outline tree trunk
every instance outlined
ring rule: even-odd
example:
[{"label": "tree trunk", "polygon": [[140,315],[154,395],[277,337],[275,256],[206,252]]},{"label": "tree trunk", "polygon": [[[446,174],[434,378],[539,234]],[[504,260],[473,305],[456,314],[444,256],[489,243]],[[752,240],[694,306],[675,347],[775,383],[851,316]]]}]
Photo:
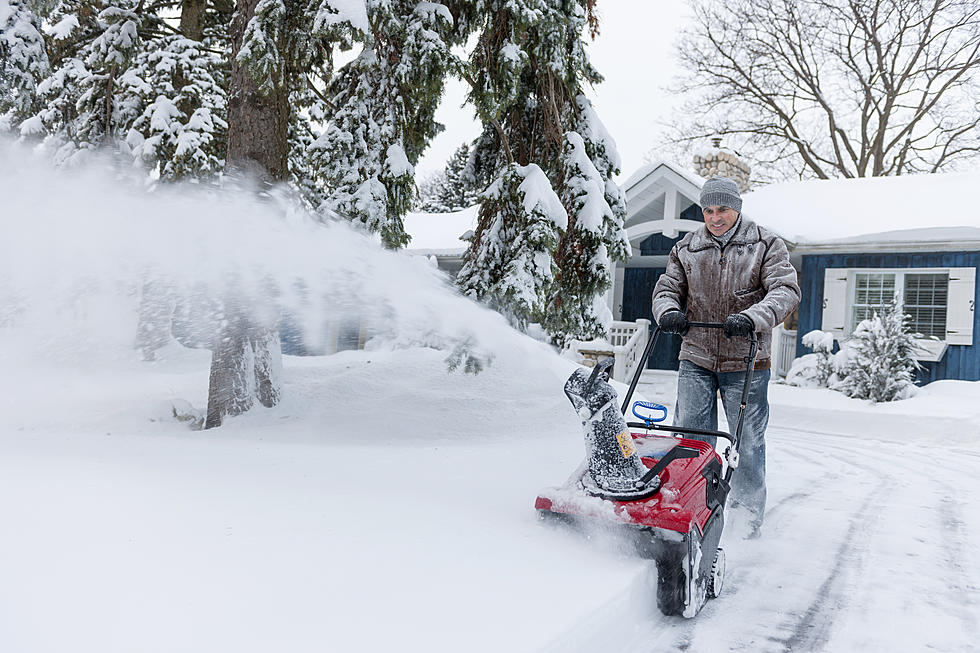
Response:
[{"label": "tree trunk", "polygon": [[[239,415],[252,407],[256,398],[267,408],[276,405],[280,399],[279,371],[281,367],[281,349],[277,324],[257,323],[254,315],[270,313],[271,297],[255,297],[225,296],[225,321],[213,349],[206,428],[218,427],[226,415]],[[237,62],[233,56],[228,103],[228,168],[252,174],[262,183],[274,183],[287,178],[287,130],[289,111],[288,94],[278,79],[271,94],[263,95],[247,69]],[[233,55],[237,55],[242,46],[245,28],[254,13],[258,0],[239,0],[231,29]]]},{"label": "tree trunk", "polygon": [[155,357],[155,351],[168,344],[171,339],[171,330],[172,320],[175,308],[175,298],[166,283],[158,279],[148,278],[144,280],[140,299],[136,345],[141,350],[143,361],[153,361]]},{"label": "tree trunk", "polygon": [[229,166],[257,175],[264,182],[276,182],[284,180],[288,177],[287,158],[287,135],[289,111],[288,95],[283,86],[283,80],[275,80],[274,89],[270,94],[264,95],[245,67],[237,62],[237,54],[240,50],[246,25],[254,13],[258,0],[239,0],[237,12],[231,26],[233,49],[228,107],[228,152],[227,159]]},{"label": "tree trunk", "polygon": [[235,416],[248,411],[254,404],[255,385],[254,370],[255,354],[248,334],[249,328],[248,318],[237,302],[226,301],[225,317],[226,321],[213,348],[209,385],[209,395],[205,429],[220,426],[225,415]]},{"label": "tree trunk", "polygon": [[205,16],[206,12],[207,0],[182,0],[181,7],[180,32],[187,38],[196,41],[202,41],[204,36]]}]

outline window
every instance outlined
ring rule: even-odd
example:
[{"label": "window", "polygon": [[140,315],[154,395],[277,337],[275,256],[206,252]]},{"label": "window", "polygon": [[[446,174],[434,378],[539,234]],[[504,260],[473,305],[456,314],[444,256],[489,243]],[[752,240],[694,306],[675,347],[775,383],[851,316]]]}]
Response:
[{"label": "window", "polygon": [[974,334],[977,267],[943,268],[874,269],[868,268],[826,268],[824,272],[824,288],[822,300],[821,330],[832,333],[837,340],[845,339],[862,320],[868,318],[885,303],[897,296],[902,301],[905,312],[910,315],[912,331],[924,335],[918,344],[932,352],[920,356],[920,360],[940,360],[947,345],[974,345]]},{"label": "window", "polygon": [[854,277],[854,291],[851,314],[850,329],[851,333],[862,320],[869,319],[885,305],[897,297],[901,298],[905,313],[911,316],[910,331],[926,337],[934,336],[943,339],[946,334],[946,317],[949,273],[855,272]]},{"label": "window", "polygon": [[949,273],[941,274],[904,274],[904,300],[903,304],[905,312],[911,316],[911,330],[926,337],[933,336],[944,340],[946,333],[946,327]]},{"label": "window", "polygon": [[854,296],[852,304],[852,317],[850,327],[852,333],[859,323],[864,320],[872,317],[874,313],[879,312],[881,307],[895,299],[895,289],[896,273],[856,273],[854,281]]}]

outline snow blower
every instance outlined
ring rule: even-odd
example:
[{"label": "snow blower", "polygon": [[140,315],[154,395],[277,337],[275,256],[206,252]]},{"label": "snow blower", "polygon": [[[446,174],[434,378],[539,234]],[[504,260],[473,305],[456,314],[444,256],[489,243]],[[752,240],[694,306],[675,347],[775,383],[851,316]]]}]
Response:
[{"label": "snow blower", "polygon": [[[749,355],[745,357],[746,374],[735,433],[668,426],[659,423],[666,419],[667,407],[649,402],[636,401],[631,412],[643,422],[626,422],[624,417],[648,357],[655,347],[661,330],[656,328],[642,355],[621,408],[616,405],[617,393],[608,382],[612,359],[601,360],[590,373],[580,367],[565,383],[565,393],[583,421],[587,458],[562,487],[545,489],[534,502],[540,517],[578,525],[599,524],[622,533],[632,541],[640,555],[654,560],[658,571],[657,604],[663,614],[694,617],[708,600],[721,594],[725,570],[725,553],[719,546],[724,523],[724,512],[732,476],[738,464],[738,450],[759,338],[753,333],[749,339]],[[721,456],[711,443],[677,436],[695,435],[728,441]],[[691,328],[722,328],[723,324],[692,322]]]}]

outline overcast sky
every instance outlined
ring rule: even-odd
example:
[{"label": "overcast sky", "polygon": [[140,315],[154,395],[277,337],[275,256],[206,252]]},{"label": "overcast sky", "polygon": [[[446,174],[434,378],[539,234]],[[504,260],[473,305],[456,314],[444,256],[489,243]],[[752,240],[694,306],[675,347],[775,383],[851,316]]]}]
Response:
[{"label": "overcast sky", "polygon": [[[599,0],[598,5],[601,21],[601,33],[588,48],[593,63],[606,80],[589,92],[600,117],[616,140],[623,162],[623,169],[618,181],[623,181],[644,163],[644,156],[650,151],[660,129],[657,123],[668,118],[675,103],[663,90],[678,72],[674,54],[678,31],[690,18],[685,0]],[[417,166],[420,182],[426,175],[442,168],[452,152],[462,143],[474,139],[481,130],[470,107],[461,108],[465,93],[462,83],[452,81],[435,118],[447,126],[445,132],[436,137]]]}]

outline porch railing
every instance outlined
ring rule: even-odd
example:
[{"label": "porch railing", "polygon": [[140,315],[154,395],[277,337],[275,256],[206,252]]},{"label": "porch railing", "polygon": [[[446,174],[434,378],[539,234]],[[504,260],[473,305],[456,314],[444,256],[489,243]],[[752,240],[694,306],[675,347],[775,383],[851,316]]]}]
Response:
[{"label": "porch railing", "polygon": [[780,377],[785,377],[796,357],[796,346],[797,330],[785,329],[781,324],[774,327],[772,335],[773,340],[772,347],[772,369],[775,374]]},{"label": "porch railing", "polygon": [[[632,378],[648,340],[651,324],[649,320],[641,319],[634,322],[614,321],[610,330],[608,341],[591,341],[587,342],[572,340],[567,347],[576,351],[582,356],[586,365],[593,365],[601,358],[614,357],[613,378],[618,381],[627,382]],[[796,343],[797,331],[785,329],[781,324],[773,329],[772,340],[772,372],[779,377],[785,377],[796,357]]]},{"label": "porch railing", "polygon": [[583,358],[586,364],[594,365],[600,358],[613,357],[615,361],[612,376],[616,381],[629,382],[638,365],[649,336],[651,321],[644,318],[635,322],[613,321],[607,341],[581,341],[573,340],[569,342],[568,348],[578,352]]},{"label": "porch railing", "polygon": [[647,343],[650,332],[650,320],[640,319],[635,322],[613,322],[610,332],[610,340],[614,347],[615,361],[613,378],[618,381],[629,382],[634,374]]}]

